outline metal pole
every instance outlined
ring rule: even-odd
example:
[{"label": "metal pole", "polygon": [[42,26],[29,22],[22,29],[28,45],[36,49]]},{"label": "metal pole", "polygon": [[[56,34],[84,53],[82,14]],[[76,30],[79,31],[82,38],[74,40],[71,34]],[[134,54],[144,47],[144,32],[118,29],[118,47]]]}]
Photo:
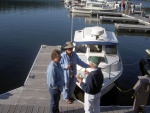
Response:
[{"label": "metal pole", "polygon": [[98,20],[99,22],[98,17],[98,13],[97,16],[97,27],[98,25]]},{"label": "metal pole", "polygon": [[71,43],[73,40],[72,41],[73,33],[73,12],[71,15],[72,19],[71,20]]},{"label": "metal pole", "polygon": [[140,11],[142,11],[142,3],[140,3]]},{"label": "metal pole", "polygon": [[109,78],[110,80],[110,76],[111,66],[110,64],[109,73]]}]

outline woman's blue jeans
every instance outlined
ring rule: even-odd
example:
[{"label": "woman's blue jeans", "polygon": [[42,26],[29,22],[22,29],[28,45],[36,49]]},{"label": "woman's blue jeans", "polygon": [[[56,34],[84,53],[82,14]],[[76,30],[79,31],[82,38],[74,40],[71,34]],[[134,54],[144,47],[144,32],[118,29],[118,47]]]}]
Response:
[{"label": "woman's blue jeans", "polygon": [[49,88],[49,92],[51,97],[50,98],[50,113],[59,113],[59,104],[61,92],[60,90],[52,89]]}]

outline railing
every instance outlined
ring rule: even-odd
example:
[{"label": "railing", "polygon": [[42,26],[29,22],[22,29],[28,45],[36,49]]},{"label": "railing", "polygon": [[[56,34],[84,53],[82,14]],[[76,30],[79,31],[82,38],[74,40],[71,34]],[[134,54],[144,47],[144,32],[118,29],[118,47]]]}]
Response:
[{"label": "railing", "polygon": [[[109,67],[110,67],[109,70],[109,80],[110,78],[111,71],[111,67],[114,63],[118,63],[118,72],[119,70],[119,63],[121,60],[119,58],[119,61],[116,61],[109,65],[103,68],[100,69],[105,69]],[[81,71],[83,68],[80,69],[80,70]],[[114,76],[116,75],[111,74]]]},{"label": "railing", "polygon": [[[109,67],[109,73],[108,71],[109,75],[109,80],[110,78],[111,70],[112,66],[114,63],[118,63],[118,72],[119,70],[119,66],[120,58],[119,61],[116,61],[109,65],[103,68],[100,69],[105,69]],[[113,75],[113,74],[112,73],[112,75]],[[114,74],[114,76],[115,76],[115,75]]]}]

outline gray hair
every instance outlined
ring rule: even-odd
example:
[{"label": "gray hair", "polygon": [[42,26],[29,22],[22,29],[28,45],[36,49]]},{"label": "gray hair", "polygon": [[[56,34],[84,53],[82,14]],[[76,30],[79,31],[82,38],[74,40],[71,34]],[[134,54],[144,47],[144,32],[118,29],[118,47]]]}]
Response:
[{"label": "gray hair", "polygon": [[98,67],[98,65],[92,62],[93,63],[93,67],[96,68]]}]

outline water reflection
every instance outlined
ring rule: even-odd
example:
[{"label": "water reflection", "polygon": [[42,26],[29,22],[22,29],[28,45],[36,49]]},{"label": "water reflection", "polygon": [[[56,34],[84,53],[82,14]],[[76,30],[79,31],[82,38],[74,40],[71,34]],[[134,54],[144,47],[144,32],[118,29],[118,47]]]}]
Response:
[{"label": "water reflection", "polygon": [[58,0],[0,0],[0,12],[3,12],[13,10],[33,10],[33,9],[35,10],[40,9],[44,9],[51,8],[55,9],[63,7],[63,5],[59,3],[61,2]]}]

